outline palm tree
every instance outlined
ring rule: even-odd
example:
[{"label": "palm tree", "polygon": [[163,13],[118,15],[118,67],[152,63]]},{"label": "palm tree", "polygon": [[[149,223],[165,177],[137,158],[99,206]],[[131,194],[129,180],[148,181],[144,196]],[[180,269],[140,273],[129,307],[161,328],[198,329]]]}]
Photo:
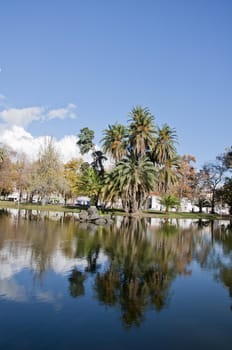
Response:
[{"label": "palm tree", "polygon": [[181,162],[179,156],[173,156],[173,158],[171,158],[167,159],[165,163],[159,170],[159,190],[164,192],[167,193],[167,192],[170,187],[170,186],[174,186],[178,181],[180,174],[180,166]]},{"label": "palm tree", "polygon": [[146,157],[142,157],[138,159],[133,154],[129,157],[123,158],[116,166],[106,177],[104,191],[105,199],[111,200],[116,197],[121,198],[123,205],[125,210],[131,212],[129,213],[134,213],[140,210],[143,203],[146,197],[153,189],[155,185],[156,181],[156,171],[154,166],[152,162]]},{"label": "palm tree", "polygon": [[166,214],[168,214],[171,207],[172,208],[180,205],[180,200],[173,195],[169,194],[171,195],[166,195],[161,198],[160,200],[160,204],[164,206],[165,206],[165,210]]},{"label": "palm tree", "polygon": [[103,141],[103,147],[102,145],[103,152],[107,153],[108,152],[114,159],[116,163],[125,155],[126,147],[125,140],[126,134],[126,130],[125,126],[117,123],[113,125],[109,125],[108,128],[103,131],[104,136],[105,135],[101,141],[102,143]]},{"label": "palm tree", "polygon": [[92,155],[94,160],[93,161],[91,164],[91,165],[101,177],[104,175],[104,166],[103,164],[106,159],[107,161],[107,159],[104,155],[102,151],[99,150],[92,153]]},{"label": "palm tree", "polygon": [[161,164],[165,164],[167,160],[171,159],[172,158],[176,155],[176,149],[175,144],[177,141],[177,137],[175,129],[170,128],[167,124],[163,124],[165,125],[161,128],[158,127],[158,136],[155,143],[152,153],[152,158],[154,162],[155,163],[159,165]]},{"label": "palm tree", "polygon": [[129,144],[130,152],[133,152],[137,158],[147,155],[153,147],[155,142],[155,137],[156,131],[154,123],[154,118],[151,114],[148,108],[142,108],[141,106],[137,106],[131,110],[131,114],[130,112],[131,119],[128,120],[131,121],[129,128]]}]

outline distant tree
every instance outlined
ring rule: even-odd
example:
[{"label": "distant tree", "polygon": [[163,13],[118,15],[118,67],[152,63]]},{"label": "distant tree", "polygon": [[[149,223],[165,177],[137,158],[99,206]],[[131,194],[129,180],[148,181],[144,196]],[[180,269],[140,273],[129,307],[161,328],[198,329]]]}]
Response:
[{"label": "distant tree", "polygon": [[[80,179],[79,188],[81,192],[87,195],[92,196],[92,200],[97,206],[100,195],[103,182],[104,172],[104,167],[103,163],[107,159],[101,150],[96,150],[96,146],[93,142],[94,136],[94,131],[86,127],[86,128],[81,129],[79,136],[78,134],[79,139],[76,144],[80,147],[81,154],[83,155],[88,152],[92,150],[92,154],[93,161],[81,170],[84,170]],[[92,170],[88,167],[91,166]],[[88,179],[88,175],[91,177]],[[92,184],[93,188],[90,188]]]},{"label": "distant tree", "polygon": [[167,194],[169,195],[164,195],[160,200],[160,204],[164,206],[165,207],[165,211],[167,215],[168,214],[170,209],[175,207],[179,207],[180,205],[180,200],[178,198],[171,194]]},{"label": "distant tree", "polygon": [[224,165],[225,165],[227,169],[232,169],[232,145],[230,148],[226,150],[224,160]]},{"label": "distant tree", "polygon": [[101,178],[95,170],[95,169],[90,166],[86,167],[85,167],[82,173],[78,182],[78,191],[81,195],[85,195],[91,198],[93,204],[97,206],[98,204],[100,194],[102,187],[102,180]]},{"label": "distant tree", "polygon": [[224,165],[223,166],[221,162],[218,161],[213,162],[215,163],[208,163],[203,166],[203,167],[200,171],[201,177],[203,181],[203,184],[207,193],[208,194],[207,199],[209,199],[211,204],[211,213],[214,214],[215,212],[216,192],[218,188],[222,183],[224,174],[226,169]]},{"label": "distant tree", "polygon": [[47,138],[44,143],[40,150],[38,160],[34,167],[34,172],[35,170],[33,182],[34,188],[30,189],[34,192],[38,193],[45,202],[46,199],[50,194],[59,192],[60,193],[62,192],[63,182],[63,165],[61,161],[58,153],[55,147],[54,142],[52,138]]},{"label": "distant tree", "polygon": [[206,181],[207,175],[202,170],[197,171],[195,175],[195,177],[193,189],[193,198],[192,200],[195,206],[197,206],[199,209],[199,213],[202,213],[204,207],[210,207],[210,202],[208,196],[208,189],[206,186]]},{"label": "distant tree", "polygon": [[195,163],[195,157],[191,155],[183,155],[180,160],[180,163],[178,171],[179,177],[176,187],[175,191],[180,199],[183,198],[187,198],[191,199],[193,196],[194,192],[194,188],[196,175],[194,167],[192,163]]},{"label": "distant tree", "polygon": [[216,195],[218,199],[222,201],[223,204],[227,204],[229,207],[229,212],[231,216],[232,214],[232,178],[226,178],[223,186],[217,190]]},{"label": "distant tree", "polygon": [[64,165],[64,178],[66,179],[67,183],[67,190],[65,194],[65,198],[71,198],[79,194],[78,190],[78,186],[80,179],[82,171],[81,168],[83,161],[82,159],[72,159]]},{"label": "distant tree", "polygon": [[28,192],[28,189],[30,185],[29,182],[30,178],[29,175],[30,163],[26,155],[21,153],[22,154],[18,154],[15,163],[13,164],[14,166],[15,180],[15,186],[19,194],[19,201],[21,201],[23,192]]},{"label": "distant tree", "polygon": [[6,151],[3,145],[1,143],[0,146],[0,162],[3,162],[5,155]]},{"label": "distant tree", "polygon": [[83,155],[87,153],[92,150],[93,150],[94,146],[93,140],[94,138],[94,131],[86,127],[81,129],[79,134],[78,135],[78,141],[76,142],[80,149],[81,154]]},{"label": "distant tree", "polygon": [[0,195],[5,196],[7,195],[14,190],[15,185],[14,180],[14,168],[12,158],[13,158],[15,154],[8,146],[2,145],[0,154],[1,158],[0,163]]}]

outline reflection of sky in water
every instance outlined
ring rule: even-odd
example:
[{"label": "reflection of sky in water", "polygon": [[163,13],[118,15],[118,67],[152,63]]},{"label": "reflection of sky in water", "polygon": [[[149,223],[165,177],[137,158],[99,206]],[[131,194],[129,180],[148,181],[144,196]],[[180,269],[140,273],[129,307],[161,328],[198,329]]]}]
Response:
[{"label": "reflection of sky in water", "polygon": [[[9,228],[14,223],[10,217],[10,225],[4,222],[10,233],[0,225],[0,320],[3,337],[0,337],[0,349],[28,349],[41,350],[54,348],[58,350],[69,349],[124,349],[128,350],[157,348],[166,350],[185,348],[189,350],[221,349],[229,350],[231,346],[231,299],[228,288],[230,284],[221,278],[222,267],[230,271],[232,258],[229,244],[225,245],[217,234],[212,241],[211,226],[204,226],[198,229],[198,224],[187,220],[171,223],[171,228],[163,226],[164,231],[159,227],[164,223],[156,220],[150,220],[146,232],[137,230],[137,226],[125,226],[124,230],[120,230],[120,219],[117,224],[118,231],[105,231],[101,228],[92,227],[87,231],[79,225],[46,224],[19,220],[16,230]],[[182,227],[182,230],[172,228],[176,226]]]},{"label": "reflection of sky in water", "polygon": [[12,300],[19,302],[25,302],[27,299],[26,293],[25,286],[20,285],[12,279],[11,280],[7,279],[0,279],[0,298],[2,298]]},{"label": "reflection of sky in water", "polygon": [[[19,302],[25,302],[35,298],[40,302],[52,303],[58,307],[59,303],[63,296],[62,292],[58,294],[54,285],[54,281],[60,277],[61,278],[68,275],[72,269],[76,266],[80,271],[84,271],[87,265],[87,262],[85,258],[82,259],[78,258],[74,259],[66,257],[58,247],[50,257],[49,264],[49,268],[44,272],[44,276],[40,280],[36,263],[32,258],[32,250],[30,245],[26,246],[24,242],[12,242],[6,241],[3,248],[0,251],[0,298],[4,299],[13,300]],[[100,252],[98,259],[98,266],[105,264],[107,260],[106,256]],[[47,284],[49,289],[44,289]]]}]

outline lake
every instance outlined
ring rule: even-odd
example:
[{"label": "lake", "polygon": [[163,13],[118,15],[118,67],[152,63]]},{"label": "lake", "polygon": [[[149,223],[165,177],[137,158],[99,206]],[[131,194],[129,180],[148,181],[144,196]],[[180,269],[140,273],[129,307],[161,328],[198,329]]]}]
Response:
[{"label": "lake", "polygon": [[147,349],[230,350],[232,345],[232,223],[228,221],[208,221],[177,220],[167,221],[154,218],[140,220],[120,217],[116,217],[113,224],[105,226],[99,226],[92,224],[78,223],[73,215],[19,210],[0,210],[0,350],[21,349],[39,350],[46,349],[98,349],[125,350]]}]

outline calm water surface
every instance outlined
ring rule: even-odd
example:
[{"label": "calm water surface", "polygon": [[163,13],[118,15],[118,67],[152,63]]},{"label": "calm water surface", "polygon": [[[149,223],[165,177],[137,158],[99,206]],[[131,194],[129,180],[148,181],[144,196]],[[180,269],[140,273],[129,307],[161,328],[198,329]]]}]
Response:
[{"label": "calm water surface", "polygon": [[21,349],[102,349],[134,349],[190,349],[230,350],[232,345],[232,224],[228,221],[211,223],[187,220],[182,221],[164,222],[158,219],[140,220],[119,217],[113,225],[103,227],[90,224],[80,224],[69,218],[50,213],[49,218],[43,213],[21,211],[17,212],[2,210],[0,214],[0,350]]}]

